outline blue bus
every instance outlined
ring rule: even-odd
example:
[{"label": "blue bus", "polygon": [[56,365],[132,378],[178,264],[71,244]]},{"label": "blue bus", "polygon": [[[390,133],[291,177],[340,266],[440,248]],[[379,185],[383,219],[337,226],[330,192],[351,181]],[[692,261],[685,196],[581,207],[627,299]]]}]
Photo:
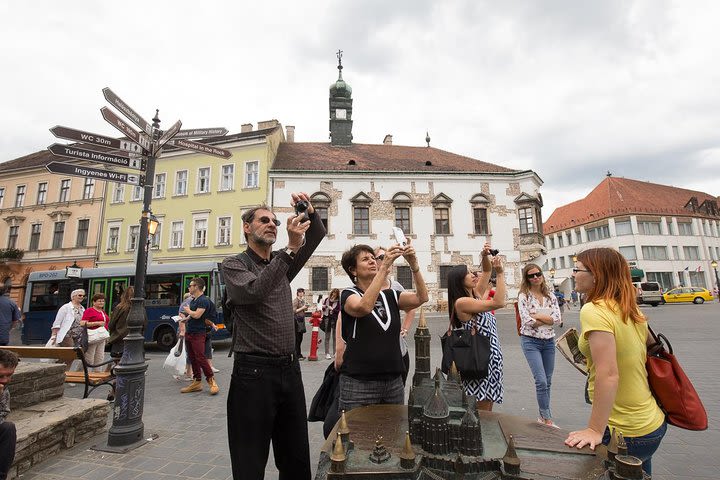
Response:
[{"label": "blue bus", "polygon": [[[37,271],[29,274],[23,306],[25,318],[21,336],[23,344],[46,343],[50,337],[52,325],[59,307],[70,301],[70,292],[81,287],[87,294],[84,305],[86,309],[94,294],[103,293],[106,297],[106,312],[111,313],[127,286],[134,284],[135,265],[83,269],[80,278],[67,278],[65,270]],[[218,317],[217,322],[219,329],[212,335],[217,341],[231,336],[223,321],[221,299],[224,288],[217,262],[196,262],[195,263],[153,264],[148,267],[145,289],[145,301],[148,323],[145,333],[145,342],[157,342],[159,347],[168,350],[174,345],[177,339],[177,326],[172,317],[177,315],[179,306],[192,278],[201,277],[206,281],[206,295],[217,305]]]}]

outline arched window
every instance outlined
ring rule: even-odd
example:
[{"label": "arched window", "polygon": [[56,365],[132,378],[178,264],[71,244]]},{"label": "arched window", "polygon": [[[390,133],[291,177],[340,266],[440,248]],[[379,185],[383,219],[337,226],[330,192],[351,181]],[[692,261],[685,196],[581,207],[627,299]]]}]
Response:
[{"label": "arched window", "polygon": [[373,200],[366,194],[361,192],[350,199],[353,209],[353,235],[370,235],[370,206]]},{"label": "arched window", "polygon": [[326,194],[322,192],[317,192],[311,195],[310,200],[321,221],[325,227],[326,231],[329,231],[328,226],[329,206],[330,208],[331,201],[330,197]]},{"label": "arched window", "polygon": [[451,231],[450,212],[452,201],[447,195],[440,193],[432,200],[434,215],[435,235],[450,235]]},{"label": "arched window", "polygon": [[490,201],[486,195],[480,193],[473,196],[470,201],[473,215],[473,226],[475,235],[490,235],[490,232],[488,218],[488,208]]},{"label": "arched window", "polygon": [[404,192],[399,192],[393,196],[392,201],[394,208],[395,222],[395,226],[403,230],[404,233],[408,234],[412,233],[411,211],[412,201],[410,195]]}]

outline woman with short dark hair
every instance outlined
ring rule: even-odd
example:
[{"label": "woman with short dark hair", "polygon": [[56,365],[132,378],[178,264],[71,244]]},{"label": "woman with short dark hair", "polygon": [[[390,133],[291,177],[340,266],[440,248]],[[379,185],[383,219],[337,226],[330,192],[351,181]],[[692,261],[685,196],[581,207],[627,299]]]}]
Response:
[{"label": "woman with short dark hair", "polygon": [[[347,411],[360,406],[378,404],[404,404],[404,390],[402,379],[404,368],[399,340],[401,325],[400,310],[409,310],[420,306],[428,300],[427,289],[412,245],[405,246],[395,245],[389,248],[381,262],[376,261],[373,249],[366,245],[356,245],[342,255],[342,266],[355,285],[343,290],[340,298],[342,317],[342,338],[346,344],[343,360],[340,370],[339,392],[339,409]],[[394,262],[400,255],[404,257],[412,271],[417,292],[401,292],[385,287]]]},{"label": "woman with short dark hair", "polygon": [[[105,347],[109,334],[106,333],[103,338],[95,340],[91,337],[101,329],[107,331],[107,327],[109,320],[108,314],[104,311],[105,301],[105,295],[102,293],[97,293],[92,296],[92,306],[86,309],[83,314],[81,321],[81,325],[87,330],[88,340],[88,346],[85,352],[85,360],[87,364],[97,365],[103,362]],[[103,367],[98,367],[94,370],[99,370]]]},{"label": "woman with short dark hair", "polygon": [[[464,390],[467,395],[477,399],[477,409],[491,411],[494,403],[503,403],[503,358],[497,331],[496,318],[492,311],[505,306],[506,290],[503,267],[499,257],[495,256],[491,261],[491,246],[486,243],[481,253],[482,263],[482,272],[470,271],[466,265],[458,265],[453,267],[448,274],[448,308],[451,328],[475,329],[476,333],[489,337],[491,347],[488,374],[487,378],[462,380]],[[489,283],[493,267],[496,273],[497,288],[493,297],[489,296],[490,285]]]}]

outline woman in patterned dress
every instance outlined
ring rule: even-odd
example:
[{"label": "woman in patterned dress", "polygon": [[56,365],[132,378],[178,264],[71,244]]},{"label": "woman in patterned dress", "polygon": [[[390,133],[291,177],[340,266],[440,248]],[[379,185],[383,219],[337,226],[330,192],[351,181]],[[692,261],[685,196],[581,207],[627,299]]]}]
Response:
[{"label": "woman in patterned dress", "polygon": [[[452,268],[448,275],[448,300],[450,321],[453,328],[476,329],[477,333],[490,337],[491,349],[489,363],[488,376],[482,379],[462,380],[465,394],[477,398],[477,409],[491,411],[494,403],[503,403],[503,359],[497,332],[496,318],[492,311],[504,307],[506,299],[506,287],[502,264],[499,257],[494,257],[491,262],[490,244],[485,244],[481,254],[482,260],[482,272],[471,272],[466,265],[459,265]],[[488,299],[489,283],[493,267],[497,276],[497,287],[493,297]]]}]

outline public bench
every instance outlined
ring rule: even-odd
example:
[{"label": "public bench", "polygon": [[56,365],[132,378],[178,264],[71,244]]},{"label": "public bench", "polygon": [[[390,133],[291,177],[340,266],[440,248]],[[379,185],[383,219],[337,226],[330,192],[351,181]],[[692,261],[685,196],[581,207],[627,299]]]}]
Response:
[{"label": "public bench", "polygon": [[92,372],[88,370],[91,368],[98,368],[115,363],[113,359],[108,360],[96,365],[87,363],[81,347],[46,347],[24,346],[2,346],[1,348],[15,352],[21,358],[54,359],[69,363],[75,360],[79,360],[82,365],[82,371],[65,371],[65,383],[84,384],[85,388],[83,398],[87,398],[90,393],[99,386],[108,385],[112,388],[111,392],[114,396],[115,382],[115,376],[113,367],[107,370]]}]

